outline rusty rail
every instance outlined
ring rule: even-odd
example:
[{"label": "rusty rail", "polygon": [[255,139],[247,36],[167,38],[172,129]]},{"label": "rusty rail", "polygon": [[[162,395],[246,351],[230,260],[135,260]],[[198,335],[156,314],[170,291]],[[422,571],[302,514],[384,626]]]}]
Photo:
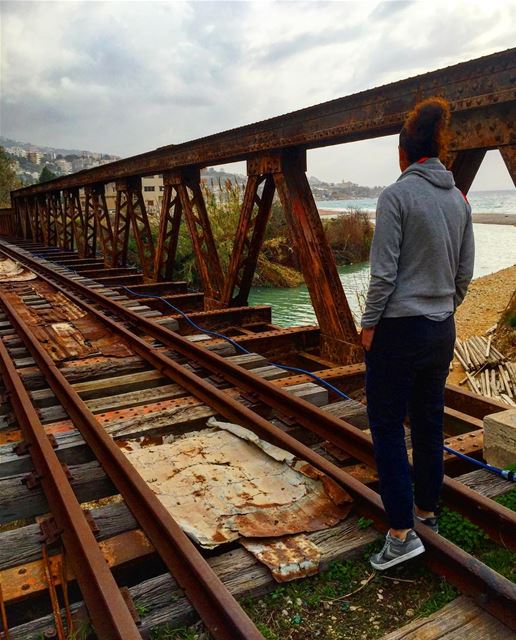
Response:
[{"label": "rusty rail", "polygon": [[[127,505],[187,597],[198,612],[213,637],[222,640],[264,640],[261,634],[193,544],[140,475],[136,471],[84,402],[56,366],[48,354],[4,295],[0,293],[0,303],[18,335],[23,341],[61,404],[124,499]],[[127,635],[112,635],[108,630],[100,637],[104,640],[134,638],[141,637],[127,626]],[[14,405],[21,406],[20,389],[15,387]],[[59,472],[56,467],[46,472],[46,478]],[[45,437],[40,435],[40,441],[44,443]],[[59,484],[58,490],[67,490]],[[113,594],[113,600],[116,605],[116,598]],[[101,555],[102,562],[107,565]]]},{"label": "rusty rail", "polygon": [[0,339],[0,369],[4,383],[9,393],[9,399],[22,432],[36,472],[61,535],[66,550],[70,557],[71,566],[78,582],[93,623],[101,637],[123,640],[136,640],[141,638],[135,624],[102,553],[60,462],[47,437],[45,431],[4,343]]},{"label": "rusty rail", "polygon": [[[233,365],[225,368],[226,361],[176,334],[128,310],[106,297],[60,274],[13,249],[2,245],[5,251],[31,267],[41,277],[66,295],[75,303],[99,319],[114,332],[128,340],[133,350],[165,375],[229,419],[249,428],[261,436],[307,461],[336,481],[356,499],[358,511],[371,517],[378,523],[385,523],[385,514],[378,494],[277,427],[202,378],[179,364],[173,359],[155,350],[141,338],[87,302],[88,298],[164,343],[169,345],[211,371],[216,371],[238,386],[257,392],[260,397],[284,415],[294,415],[299,423],[342,446],[356,457],[372,462],[371,442],[353,427],[284,392],[277,393],[278,389],[253,374]],[[516,629],[516,586],[445,539],[417,523],[416,528],[425,545],[430,566],[446,576],[464,592],[477,598],[480,604],[512,628]],[[514,513],[447,478],[447,495],[454,497],[453,506],[494,534],[497,527],[502,529],[507,538],[514,538]],[[41,270],[80,293],[82,298],[42,275]],[[348,436],[352,444],[346,445]]]}]

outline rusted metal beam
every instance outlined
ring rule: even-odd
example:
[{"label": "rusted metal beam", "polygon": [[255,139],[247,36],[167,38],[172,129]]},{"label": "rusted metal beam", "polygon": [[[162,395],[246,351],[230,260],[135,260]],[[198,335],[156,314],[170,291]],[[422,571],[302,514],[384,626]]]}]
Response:
[{"label": "rusted metal beam", "polygon": [[206,309],[219,307],[223,286],[223,277],[218,252],[212,231],[200,182],[200,174],[199,170],[177,172],[168,178],[178,193],[190,235],[194,251],[198,273],[200,278],[205,296],[205,303]]},{"label": "rusted metal beam", "polygon": [[456,186],[465,194],[467,194],[483,160],[487,150],[485,149],[471,149],[457,152],[453,154],[453,158],[449,166],[454,176]]},{"label": "rusted metal beam", "polygon": [[[320,104],[256,123],[185,143],[163,147],[150,152],[60,178],[41,185],[36,185],[15,191],[15,196],[102,182],[107,182],[132,176],[157,174],[175,168],[190,166],[205,166],[246,159],[258,152],[276,150],[293,146],[313,148],[393,134],[399,132],[407,112],[421,99],[435,95],[441,95],[451,101],[454,112],[451,125],[462,131],[471,114],[477,121],[464,135],[456,136],[455,149],[499,146],[514,143],[515,134],[513,126],[515,93],[514,84],[514,71],[516,64],[516,49],[511,49]],[[495,120],[497,133],[488,134]]]},{"label": "rusted metal beam", "polygon": [[[10,393],[10,402],[23,433],[37,475],[40,481],[66,550],[68,560],[78,581],[92,621],[99,637],[120,640],[141,640],[140,635],[103,555],[60,462],[55,453],[35,410],[28,394],[2,341],[0,341],[0,366],[3,380]],[[74,632],[68,628],[70,635]]]},{"label": "rusted metal beam", "polygon": [[67,232],[68,239],[67,243],[67,247],[72,249],[76,246],[79,257],[85,257],[86,253],[86,238],[85,225],[79,193],[79,189],[69,189],[63,191],[64,211],[64,216],[68,219]]},{"label": "rusted metal beam", "polygon": [[480,419],[489,414],[507,410],[507,405],[495,399],[486,397],[473,393],[466,389],[462,389],[456,385],[448,384],[445,387],[445,402],[447,406],[458,411],[466,413],[475,418]]},{"label": "rusted metal beam", "polygon": [[500,152],[515,186],[516,186],[516,144],[504,146],[499,148]]},{"label": "rusted metal beam", "polygon": [[136,242],[140,266],[146,279],[151,279],[154,261],[154,248],[151,230],[142,193],[142,185],[140,177],[124,180],[119,180],[116,184],[116,207],[114,231],[112,266],[127,266],[128,245],[131,227]]},{"label": "rusted metal beam", "polygon": [[361,361],[363,357],[362,349],[359,345],[358,334],[337,270],[334,257],[325,235],[321,219],[306,176],[306,153],[302,150],[293,150],[275,155],[274,179],[289,228],[291,238],[299,260],[321,331],[321,355],[342,364],[349,364]]},{"label": "rusted metal beam", "polygon": [[182,209],[181,200],[177,191],[174,186],[175,179],[175,175],[167,173],[163,175],[164,190],[161,209],[160,224],[158,235],[158,242],[155,257],[153,279],[157,281],[171,280],[173,274],[176,257],[182,213]]},{"label": "rusted metal beam", "polygon": [[247,304],[249,293],[252,283],[268,220],[270,216],[275,187],[272,175],[265,172],[263,167],[257,167],[255,163],[248,162],[248,177],[239,219],[235,235],[232,253],[223,291],[222,301],[225,306],[242,306]]},{"label": "rusted metal beam", "polygon": [[100,242],[100,246],[106,266],[111,266],[113,263],[113,247],[114,245],[112,224],[107,205],[105,194],[105,189],[103,184],[94,184],[92,185],[86,185],[84,189],[84,213],[85,223],[87,227],[88,251],[90,255],[95,255],[96,241],[96,235]]}]

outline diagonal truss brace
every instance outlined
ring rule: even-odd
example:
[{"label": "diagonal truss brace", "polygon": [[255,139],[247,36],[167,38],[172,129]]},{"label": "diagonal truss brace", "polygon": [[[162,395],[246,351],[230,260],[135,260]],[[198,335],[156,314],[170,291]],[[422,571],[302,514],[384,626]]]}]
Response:
[{"label": "diagonal truss brace", "polygon": [[85,247],[86,257],[92,257],[96,256],[97,238],[100,244],[100,247],[106,266],[112,266],[113,242],[113,230],[105,195],[105,189],[103,184],[85,185],[84,192],[84,223],[86,231],[86,240]]},{"label": "diagonal truss brace", "polygon": [[248,162],[248,177],[231,257],[221,302],[226,306],[244,306],[248,304],[248,298],[264,237],[266,228],[270,215],[275,190],[274,179],[271,173],[267,172],[267,167],[259,166],[259,162],[253,160]]},{"label": "diagonal truss brace", "polygon": [[166,281],[171,279],[173,274],[177,250],[182,213],[182,206],[180,197],[178,192],[174,185],[177,181],[174,174],[166,173],[163,176],[164,190],[161,208],[159,232],[158,233],[158,242],[155,257],[153,279],[156,281]]},{"label": "diagonal truss brace", "polygon": [[127,259],[130,229],[132,228],[137,247],[140,265],[145,279],[152,280],[154,264],[154,247],[151,229],[142,193],[141,178],[133,178],[116,182],[116,209],[113,239],[113,266],[123,266],[127,265]]},{"label": "diagonal truss brace", "polygon": [[221,293],[223,289],[223,274],[206,207],[201,187],[199,169],[188,169],[170,173],[168,179],[175,189],[179,197],[181,208],[184,213],[193,246],[197,267],[205,296],[205,305],[206,309],[219,307]]}]

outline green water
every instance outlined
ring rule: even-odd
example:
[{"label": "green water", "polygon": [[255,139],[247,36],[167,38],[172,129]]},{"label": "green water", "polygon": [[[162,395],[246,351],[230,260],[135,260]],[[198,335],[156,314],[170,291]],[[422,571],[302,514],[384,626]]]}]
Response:
[{"label": "green water", "polygon": [[[249,305],[267,304],[272,306],[273,323],[285,327],[299,325],[317,324],[315,315],[306,285],[293,288],[275,288],[257,287],[252,289],[249,299]],[[357,294],[366,290],[369,273],[369,263],[360,263],[358,264],[348,265],[337,268],[351,308],[355,316],[359,313],[359,306]]]},{"label": "green water", "polygon": [[[515,264],[516,260],[516,226],[474,224],[476,251],[474,278],[492,273]],[[268,304],[272,306],[273,323],[285,327],[297,325],[316,324],[316,319],[306,285],[294,288],[252,288],[249,300],[250,305]],[[364,263],[339,267],[338,271],[349,303],[356,320],[360,317],[360,309],[357,294],[364,294],[367,289],[369,273],[369,263]]]}]

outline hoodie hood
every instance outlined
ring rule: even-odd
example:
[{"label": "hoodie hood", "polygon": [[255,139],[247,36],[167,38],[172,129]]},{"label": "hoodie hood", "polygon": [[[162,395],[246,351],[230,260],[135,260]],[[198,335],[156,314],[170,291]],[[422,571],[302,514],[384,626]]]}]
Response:
[{"label": "hoodie hood", "polygon": [[422,162],[416,162],[411,164],[401,175],[397,181],[403,180],[409,176],[418,176],[423,178],[435,186],[444,189],[450,189],[454,187],[455,183],[453,173],[447,170],[438,158],[430,158]]}]

